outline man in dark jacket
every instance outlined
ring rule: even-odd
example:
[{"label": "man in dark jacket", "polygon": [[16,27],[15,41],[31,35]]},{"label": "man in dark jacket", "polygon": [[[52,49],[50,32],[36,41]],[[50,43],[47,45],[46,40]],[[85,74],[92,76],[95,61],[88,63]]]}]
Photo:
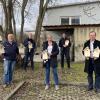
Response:
[{"label": "man in dark jacket", "polygon": [[10,33],[9,35],[8,33],[7,39],[4,43],[3,41],[4,53],[3,51],[4,61],[4,87],[6,87],[8,85],[12,83],[13,69],[14,69],[17,58],[17,57],[19,54],[19,50],[17,44],[14,39],[14,35]]},{"label": "man in dark jacket", "polygon": [[64,66],[64,56],[65,56],[67,63],[69,69],[70,67],[70,51],[71,43],[69,38],[65,36],[67,35],[64,33],[63,32],[62,37],[59,42],[59,44],[61,55],[61,67],[63,70]]},{"label": "man in dark jacket", "polygon": [[88,48],[89,48],[90,52],[90,57],[86,58],[85,61],[85,69],[84,70],[88,75],[87,80],[88,78],[88,85],[89,83],[88,88],[89,92],[91,90],[93,90],[93,70],[95,74],[95,90],[97,93],[100,89],[100,55],[96,58],[94,54],[94,52],[98,47],[100,50],[100,41],[96,40],[96,33],[93,31],[89,33],[89,35],[90,39],[86,42],[85,42],[83,50],[83,54],[85,54],[85,49]]},{"label": "man in dark jacket", "polygon": [[50,81],[50,65],[52,67],[53,73],[55,84],[55,89],[58,90],[59,88],[58,84],[59,85],[58,79],[57,68],[57,56],[59,53],[59,51],[58,46],[56,42],[52,40],[52,36],[50,35],[47,36],[47,41],[43,43],[43,51],[46,50],[47,50],[47,52],[49,56],[48,61],[45,62],[45,69],[46,73],[45,74],[46,78],[45,79],[46,87],[45,88],[46,90],[49,89]]},{"label": "man in dark jacket", "polygon": [[30,32],[28,35],[28,38],[25,39],[23,44],[25,47],[25,54],[24,61],[24,65],[23,65],[25,70],[26,70],[29,60],[31,61],[31,67],[33,71],[34,67],[34,63],[33,59],[36,46],[35,42],[32,38],[32,34]]}]

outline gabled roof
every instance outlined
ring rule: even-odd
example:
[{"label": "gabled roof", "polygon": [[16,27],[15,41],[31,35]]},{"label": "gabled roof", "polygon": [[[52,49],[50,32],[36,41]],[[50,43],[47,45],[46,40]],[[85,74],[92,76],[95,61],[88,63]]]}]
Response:
[{"label": "gabled roof", "polygon": [[51,6],[47,8],[49,9],[62,8],[65,7],[74,6],[87,4],[92,4],[96,3],[100,4],[100,1],[98,0],[94,0],[92,1],[79,2],[73,3],[68,3],[61,5]]}]

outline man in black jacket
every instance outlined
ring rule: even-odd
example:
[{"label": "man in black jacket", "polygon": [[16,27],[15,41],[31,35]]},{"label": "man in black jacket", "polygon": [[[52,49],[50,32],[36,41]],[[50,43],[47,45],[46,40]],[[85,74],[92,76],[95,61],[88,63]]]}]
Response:
[{"label": "man in black jacket", "polygon": [[59,44],[61,55],[61,67],[63,70],[64,66],[64,56],[65,56],[67,63],[69,69],[70,67],[70,50],[71,44],[70,40],[66,35],[64,32],[62,35],[62,37],[59,42]]},{"label": "man in black jacket", "polygon": [[89,35],[90,39],[86,42],[85,42],[83,50],[83,54],[85,54],[85,49],[88,48],[89,48],[90,52],[90,57],[86,57],[85,62],[85,69],[84,70],[88,75],[87,80],[88,78],[88,85],[89,83],[88,88],[89,92],[91,90],[93,90],[93,70],[95,74],[95,90],[97,93],[100,89],[100,55],[96,58],[94,54],[94,50],[98,49],[96,48],[100,49],[100,41],[96,40],[96,33],[93,31],[89,33]]},{"label": "man in black jacket", "polygon": [[28,35],[28,38],[25,39],[23,44],[25,47],[25,51],[24,64],[24,69],[26,70],[29,60],[31,61],[31,66],[33,71],[34,67],[34,63],[33,59],[36,46],[35,42],[32,38],[32,34],[30,32]]}]

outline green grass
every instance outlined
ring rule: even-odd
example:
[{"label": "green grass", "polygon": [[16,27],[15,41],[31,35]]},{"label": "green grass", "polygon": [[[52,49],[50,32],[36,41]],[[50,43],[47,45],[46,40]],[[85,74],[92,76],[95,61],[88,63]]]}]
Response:
[{"label": "green grass", "polygon": [[[61,80],[65,81],[68,82],[66,81],[71,82],[86,82],[87,81],[86,77],[87,79],[87,75],[88,74],[84,73],[84,64],[82,63],[72,63],[71,65],[71,69],[70,70],[68,69],[66,64],[65,63],[64,72],[66,73],[62,73],[61,71],[60,64],[58,64],[58,71],[59,73],[58,74]],[[17,65],[17,67],[14,73],[15,80],[22,81],[20,80],[26,79],[30,79],[35,78],[35,80],[37,80],[39,76],[41,80],[45,77],[44,74],[44,68],[42,68],[42,63],[35,63],[35,71],[34,72],[30,70],[32,69],[30,68],[29,67],[27,72],[26,72],[19,67]],[[0,63],[0,77],[2,77],[3,73],[3,65],[4,64]],[[38,75],[39,73],[40,75],[41,76]]]},{"label": "green grass", "polygon": [[[84,64],[82,63],[72,63],[71,65],[71,69],[68,69],[66,64],[65,63],[65,68],[64,69],[65,73],[62,77],[63,80],[70,82],[86,82],[87,81],[86,77],[87,79],[87,75],[88,74],[84,73]],[[60,66],[59,64],[59,68],[60,70]]]}]

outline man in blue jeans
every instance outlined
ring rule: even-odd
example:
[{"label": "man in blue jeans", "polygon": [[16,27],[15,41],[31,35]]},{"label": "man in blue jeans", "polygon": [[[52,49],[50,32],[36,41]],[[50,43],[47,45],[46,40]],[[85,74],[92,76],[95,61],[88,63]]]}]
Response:
[{"label": "man in blue jeans", "polygon": [[47,36],[47,41],[43,43],[43,51],[46,50],[47,50],[48,56],[49,54],[49,59],[46,61],[45,61],[43,65],[44,65],[45,69],[45,81],[46,85],[45,90],[49,89],[50,83],[50,67],[52,67],[53,76],[54,76],[55,85],[55,89],[58,90],[59,88],[59,83],[57,69],[57,56],[59,53],[59,51],[58,46],[56,42],[52,40],[52,36],[50,35]]},{"label": "man in blue jeans", "polygon": [[12,82],[13,70],[15,66],[16,62],[16,60],[19,54],[19,50],[17,44],[14,39],[14,35],[11,33],[9,33],[7,37],[7,40],[3,42],[4,52],[3,51],[4,61],[4,87],[6,87],[6,86],[11,84]]}]

